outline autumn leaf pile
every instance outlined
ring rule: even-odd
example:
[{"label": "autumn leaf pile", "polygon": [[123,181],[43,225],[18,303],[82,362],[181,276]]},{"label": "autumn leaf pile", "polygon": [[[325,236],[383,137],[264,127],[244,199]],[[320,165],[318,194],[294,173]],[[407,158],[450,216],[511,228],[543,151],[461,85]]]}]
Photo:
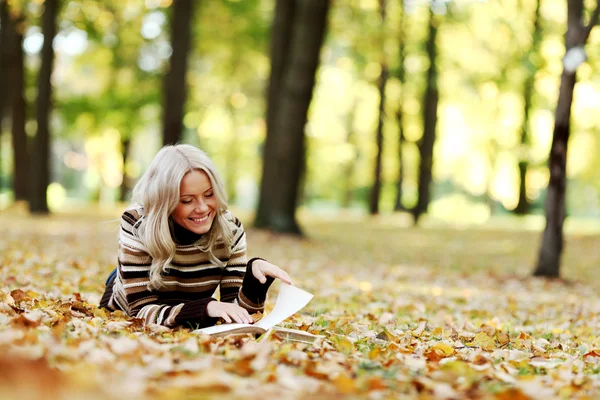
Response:
[{"label": "autumn leaf pile", "polygon": [[[146,327],[119,312],[110,313],[97,307],[106,275],[115,267],[117,226],[114,217],[57,216],[44,218],[0,215],[0,391],[3,399],[81,399],[282,398],[358,398],[507,399],[598,398],[600,394],[600,300],[593,270],[600,262],[597,236],[569,235],[563,269],[569,282],[528,279],[537,248],[538,234],[529,232],[403,228],[375,221],[305,221],[309,239],[298,239],[249,230],[249,255],[264,257],[287,269],[297,285],[315,294],[308,306],[283,324],[288,327],[305,330],[325,337],[311,344],[284,341],[273,335],[256,340],[248,337],[216,338],[195,335],[187,328]],[[273,306],[277,285],[270,292],[267,310]]]}]

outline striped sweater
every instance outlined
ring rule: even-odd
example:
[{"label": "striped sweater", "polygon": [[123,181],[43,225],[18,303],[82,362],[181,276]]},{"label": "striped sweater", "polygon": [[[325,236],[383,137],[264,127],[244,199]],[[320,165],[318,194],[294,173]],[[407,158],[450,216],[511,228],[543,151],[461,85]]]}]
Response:
[{"label": "striped sweater", "polygon": [[224,215],[230,224],[234,235],[233,246],[228,250],[223,242],[217,244],[215,254],[226,266],[220,267],[212,264],[207,253],[201,250],[197,244],[201,236],[188,231],[177,225],[173,233],[173,238],[176,244],[176,252],[167,273],[163,273],[164,286],[152,290],[148,289],[151,258],[137,233],[137,225],[143,214],[142,207],[134,207],[127,210],[122,214],[119,236],[119,244],[117,274],[114,280],[108,283],[100,305],[110,310],[121,310],[130,316],[144,319],[146,324],[158,324],[170,327],[185,325],[196,328],[214,325],[218,319],[209,317],[206,310],[208,303],[215,300],[212,296],[219,286],[221,302],[236,302],[251,314],[263,311],[267,291],[274,278],[268,277],[266,284],[261,284],[250,271],[254,259],[247,261],[246,248],[246,236],[241,222],[227,210]]}]

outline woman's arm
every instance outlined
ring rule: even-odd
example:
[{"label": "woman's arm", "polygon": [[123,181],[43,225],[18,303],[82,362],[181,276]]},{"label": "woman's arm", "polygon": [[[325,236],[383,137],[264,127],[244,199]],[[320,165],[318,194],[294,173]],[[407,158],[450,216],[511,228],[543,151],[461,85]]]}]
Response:
[{"label": "woman's arm", "polygon": [[263,284],[252,272],[254,262],[263,259],[255,258],[247,261],[246,233],[240,220],[232,215],[230,215],[235,226],[234,240],[229,260],[226,265],[220,288],[221,297],[221,301],[226,302],[232,302],[236,301],[241,307],[245,309],[251,314],[258,312],[264,312],[264,307],[268,289],[274,280],[272,276],[267,276]]}]

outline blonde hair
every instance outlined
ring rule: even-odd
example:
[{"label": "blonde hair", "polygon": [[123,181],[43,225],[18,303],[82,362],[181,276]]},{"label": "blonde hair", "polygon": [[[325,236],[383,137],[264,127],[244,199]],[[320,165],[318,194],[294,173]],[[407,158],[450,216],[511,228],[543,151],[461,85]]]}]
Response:
[{"label": "blonde hair", "polygon": [[139,180],[133,190],[132,201],[143,207],[142,216],[135,227],[138,235],[146,247],[147,252],[152,258],[149,289],[156,289],[164,285],[161,273],[166,272],[175,254],[176,246],[171,233],[169,216],[173,213],[180,201],[180,183],[185,175],[194,170],[200,170],[206,173],[211,183],[217,202],[216,214],[209,232],[203,236],[198,244],[200,250],[208,252],[210,261],[214,264],[222,267],[224,263],[215,256],[214,251],[218,242],[222,240],[225,244],[226,250],[231,248],[233,238],[232,229],[224,214],[227,209],[227,196],[225,192],[223,183],[212,161],[205,152],[191,145],[183,144],[165,146],[157,153],[147,170]]}]

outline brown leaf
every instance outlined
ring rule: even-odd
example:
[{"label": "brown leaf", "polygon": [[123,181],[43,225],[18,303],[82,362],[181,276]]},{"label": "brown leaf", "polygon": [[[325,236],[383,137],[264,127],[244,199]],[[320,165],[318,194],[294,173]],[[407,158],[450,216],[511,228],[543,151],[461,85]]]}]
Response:
[{"label": "brown leaf", "polygon": [[255,372],[252,366],[252,358],[244,358],[237,361],[227,366],[226,369],[228,371],[244,377],[251,376]]},{"label": "brown leaf", "polygon": [[431,349],[427,349],[424,353],[424,356],[428,359],[426,360],[437,362],[446,357],[443,351],[436,349],[429,348]]},{"label": "brown leaf", "polygon": [[80,301],[72,301],[70,307],[72,311],[75,311],[85,315],[89,317],[94,316],[93,312],[92,312]]},{"label": "brown leaf", "polygon": [[28,313],[19,314],[11,320],[11,325],[15,327],[29,329],[38,327],[41,323],[41,318],[35,317]]},{"label": "brown leaf", "polygon": [[593,350],[588,352],[583,356],[584,360],[586,357],[600,357],[600,350]]},{"label": "brown leaf", "polygon": [[505,391],[496,394],[495,398],[498,400],[530,400],[531,398],[523,393],[518,389],[512,388]]},{"label": "brown leaf", "polygon": [[453,347],[445,343],[439,342],[429,348],[424,354],[426,358],[430,361],[439,361],[444,358],[452,355],[456,352]]},{"label": "brown leaf", "polygon": [[24,291],[20,289],[16,289],[16,290],[11,291],[10,295],[14,300],[17,303],[21,302],[21,301],[30,299],[30,298]]},{"label": "brown leaf", "polygon": [[309,361],[308,363],[307,361],[304,371],[307,375],[319,379],[328,380],[329,376],[326,372],[318,370],[318,363],[314,361]]},{"label": "brown leaf", "polygon": [[500,345],[503,346],[509,343],[510,342],[510,338],[507,334],[503,332],[499,332],[496,337]]},{"label": "brown leaf", "polygon": [[367,381],[367,390],[369,391],[382,390],[387,389],[387,386],[385,382],[381,377],[377,376],[372,376],[374,377],[370,377]]},{"label": "brown leaf", "polygon": [[399,340],[399,338],[391,333],[387,330],[384,329],[383,331],[378,334],[377,334],[376,338],[382,340],[389,341],[397,343]]},{"label": "brown leaf", "polygon": [[4,394],[9,393],[13,395],[11,398],[18,398],[19,394],[23,400],[30,399],[58,399],[60,396],[60,390],[64,383],[63,377],[57,370],[50,368],[44,359],[31,360],[24,358],[9,356],[0,356],[0,393]]},{"label": "brown leaf", "polygon": [[481,332],[485,332],[488,336],[493,337],[496,333],[496,328],[486,324],[482,324],[479,330],[477,331]]}]

